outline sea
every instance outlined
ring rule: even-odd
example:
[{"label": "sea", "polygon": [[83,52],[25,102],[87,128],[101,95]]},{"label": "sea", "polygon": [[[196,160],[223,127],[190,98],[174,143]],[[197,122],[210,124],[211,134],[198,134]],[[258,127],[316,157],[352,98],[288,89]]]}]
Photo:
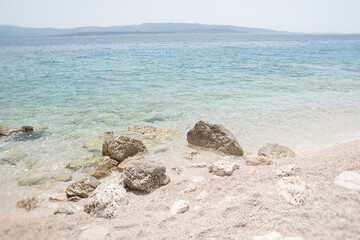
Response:
[{"label": "sea", "polygon": [[187,147],[186,133],[197,121],[202,120],[215,124],[222,124],[234,134],[245,151],[255,153],[264,143],[273,142],[288,146],[298,153],[360,138],[360,35],[306,35],[298,34],[266,35],[238,34],[141,34],[133,35],[0,39],[0,126],[19,127],[25,125],[45,127],[43,132],[24,137],[16,135],[0,138],[0,183],[15,188],[18,180],[27,177],[50,176],[63,172],[69,162],[92,153],[83,145],[86,140],[100,135],[106,131],[114,131],[115,135],[122,135],[127,127],[136,125],[176,129],[176,133],[158,146],[148,146],[149,150],[160,148],[169,149],[168,158],[180,159]]}]

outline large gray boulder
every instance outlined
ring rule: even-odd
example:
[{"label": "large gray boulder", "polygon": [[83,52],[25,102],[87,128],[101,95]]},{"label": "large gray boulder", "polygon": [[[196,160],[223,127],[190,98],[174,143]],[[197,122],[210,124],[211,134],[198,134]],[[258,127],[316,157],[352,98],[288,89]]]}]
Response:
[{"label": "large gray boulder", "polygon": [[123,181],[125,185],[132,189],[143,191],[150,192],[161,186],[166,184],[170,182],[170,178],[165,175],[166,167],[161,163],[153,161],[143,160],[139,160],[137,161],[132,161],[128,163],[124,170],[124,174]]},{"label": "large gray boulder", "polygon": [[221,125],[217,124],[212,124],[202,121],[198,121],[195,125],[187,134],[187,140],[190,144],[217,150],[226,154],[239,156],[243,156],[243,149],[239,144],[235,136],[231,132]]},{"label": "large gray boulder", "polygon": [[118,161],[121,162],[125,159],[130,156],[133,156],[138,153],[146,151],[146,148],[144,144],[139,140],[123,136],[112,136],[114,137],[109,137],[105,139],[102,147],[102,154]]},{"label": "large gray boulder", "polygon": [[261,156],[273,159],[285,158],[289,158],[296,157],[296,154],[290,148],[274,143],[267,143],[259,149],[258,154],[258,156]]},{"label": "large gray boulder", "polygon": [[111,218],[116,216],[122,205],[126,205],[128,202],[126,190],[121,186],[119,184],[110,182],[111,183],[103,183],[98,186],[91,194],[87,200],[84,206],[84,211],[96,217]]},{"label": "large gray boulder", "polygon": [[65,192],[68,198],[76,200],[78,198],[86,198],[91,194],[89,193],[93,192],[100,183],[100,181],[93,177],[87,177],[79,181],[73,183],[66,188]]}]

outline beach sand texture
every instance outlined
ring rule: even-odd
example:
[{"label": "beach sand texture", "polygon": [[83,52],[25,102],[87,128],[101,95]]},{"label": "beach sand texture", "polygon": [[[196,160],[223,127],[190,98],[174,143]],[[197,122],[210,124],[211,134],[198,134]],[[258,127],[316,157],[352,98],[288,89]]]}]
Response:
[{"label": "beach sand texture", "polygon": [[[295,158],[273,160],[272,165],[247,166],[241,158],[225,157],[210,151],[201,151],[192,158],[184,158],[181,165],[169,159],[165,163],[172,182],[148,194],[142,194],[128,190],[128,204],[121,207],[118,216],[112,219],[95,218],[81,210],[66,216],[52,214],[60,203],[44,203],[38,208],[29,212],[15,208],[15,201],[11,210],[0,214],[0,239],[7,239],[251,239],[255,236],[260,236],[274,230],[285,236],[297,236],[306,239],[358,239],[360,235],[360,191],[352,190],[334,184],[335,178],[343,171],[360,172],[360,140],[334,145],[330,147],[301,153]],[[306,184],[307,194],[300,205],[292,205],[278,194],[277,185],[280,178],[275,173],[280,167],[292,164],[297,165],[296,177]],[[209,173],[208,167],[189,167],[194,165],[205,166],[218,159],[236,161],[239,166],[230,176],[220,177]],[[190,208],[183,213],[171,214],[172,204],[179,200],[185,200]],[[119,177],[119,173],[115,172],[110,176],[100,181],[106,181]],[[81,207],[86,200],[70,204]]]}]

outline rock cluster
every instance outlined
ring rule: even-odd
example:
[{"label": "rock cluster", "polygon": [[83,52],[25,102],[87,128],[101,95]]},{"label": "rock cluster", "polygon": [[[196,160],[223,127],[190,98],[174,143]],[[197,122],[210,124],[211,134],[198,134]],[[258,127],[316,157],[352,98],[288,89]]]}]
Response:
[{"label": "rock cluster", "polygon": [[128,164],[123,171],[124,175],[123,180],[125,185],[132,189],[137,190],[143,191],[150,192],[161,186],[166,184],[170,182],[170,178],[165,174],[167,168],[161,163],[149,160],[140,160],[138,161],[133,161]]},{"label": "rock cluster", "polygon": [[187,134],[187,139],[188,143],[194,145],[217,150],[226,154],[239,156],[243,156],[243,150],[235,137],[231,132],[221,125],[216,124],[212,124],[202,121],[198,121],[195,125]]},{"label": "rock cluster", "polygon": [[137,153],[146,151],[146,148],[144,144],[139,140],[123,136],[112,136],[114,137],[109,137],[105,139],[102,148],[102,154],[118,161],[121,162],[128,157],[136,155]]}]

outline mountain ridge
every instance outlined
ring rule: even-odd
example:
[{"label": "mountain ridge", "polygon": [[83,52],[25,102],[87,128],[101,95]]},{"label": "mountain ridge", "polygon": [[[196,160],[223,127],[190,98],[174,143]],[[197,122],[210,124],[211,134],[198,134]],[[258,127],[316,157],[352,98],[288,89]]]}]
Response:
[{"label": "mountain ridge", "polygon": [[136,25],[115,26],[105,27],[100,27],[94,26],[70,28],[31,28],[8,25],[0,25],[0,37],[38,37],[71,36],[80,36],[103,35],[133,34],[144,34],[155,33],[153,34],[172,33],[174,34],[179,33],[233,33],[256,34],[273,34],[290,33],[288,32],[278,31],[269,29],[241,27],[229,25],[216,25],[192,23],[144,23]]}]

